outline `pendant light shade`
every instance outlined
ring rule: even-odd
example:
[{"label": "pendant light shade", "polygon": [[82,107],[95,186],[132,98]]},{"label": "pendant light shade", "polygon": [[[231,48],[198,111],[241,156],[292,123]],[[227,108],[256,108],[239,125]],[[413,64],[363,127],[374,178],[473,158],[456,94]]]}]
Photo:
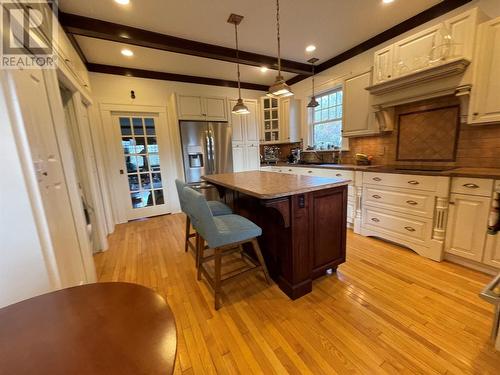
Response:
[{"label": "pendant light shade", "polygon": [[232,110],[232,113],[237,114],[248,114],[251,112],[247,109],[249,108],[246,106],[241,98],[239,98],[236,103]]},{"label": "pendant light shade", "polygon": [[315,76],[314,73],[314,64],[319,60],[316,58],[312,58],[307,62],[311,63],[312,67],[312,96],[310,101],[307,106],[309,108],[314,108],[318,106],[319,106],[319,102],[317,101],[315,97],[315,93],[314,88],[315,90],[314,83]]},{"label": "pendant light shade", "polygon": [[240,15],[235,14],[231,14],[226,22],[234,24],[235,30],[236,53],[237,67],[238,89],[238,99],[236,105],[232,108],[232,113],[241,115],[244,114],[249,114],[250,112],[247,107],[244,103],[241,97],[241,89],[240,74],[239,55],[238,32],[238,25],[240,24],[244,17]]},{"label": "pendant light shade", "polygon": [[276,16],[277,37],[278,53],[278,75],[273,85],[269,89],[268,96],[275,97],[286,97],[294,95],[291,88],[287,85],[281,73],[281,60],[280,37],[280,15],[279,0],[276,0],[277,9]]}]

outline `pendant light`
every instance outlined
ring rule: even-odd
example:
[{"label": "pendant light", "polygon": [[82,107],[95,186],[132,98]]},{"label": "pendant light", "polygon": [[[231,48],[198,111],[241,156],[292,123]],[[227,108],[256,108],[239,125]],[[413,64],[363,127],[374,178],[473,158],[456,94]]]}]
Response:
[{"label": "pendant light", "polygon": [[287,85],[281,73],[281,61],[280,38],[280,15],[279,0],[276,1],[277,7],[276,18],[277,34],[278,56],[278,77],[277,75],[274,85],[270,86],[269,91],[266,95],[273,97],[286,97],[294,95],[291,88]]},{"label": "pendant light", "polygon": [[310,101],[307,106],[309,108],[314,108],[318,106],[319,106],[319,102],[316,100],[315,95],[315,87],[314,85],[315,81],[315,77],[314,64],[319,60],[316,58],[312,58],[307,61],[312,65],[312,96]]},{"label": "pendant light", "polygon": [[244,103],[241,94],[240,70],[239,57],[238,31],[238,25],[240,24],[244,17],[240,15],[235,14],[231,14],[226,22],[234,24],[235,30],[236,51],[237,67],[238,89],[238,98],[237,102],[233,108],[231,113],[238,114],[249,114],[250,112],[247,107]]}]

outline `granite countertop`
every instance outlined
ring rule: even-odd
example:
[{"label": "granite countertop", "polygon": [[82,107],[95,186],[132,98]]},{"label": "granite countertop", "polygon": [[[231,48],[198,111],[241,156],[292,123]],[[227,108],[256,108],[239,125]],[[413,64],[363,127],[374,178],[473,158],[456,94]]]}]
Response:
[{"label": "granite countertop", "polygon": [[241,172],[211,175],[201,177],[208,182],[234,190],[261,199],[270,199],[305,193],[346,185],[351,181],[347,179],[285,174],[279,174],[271,172],[259,171],[251,171],[247,172]]},{"label": "granite countertop", "polygon": [[394,169],[393,166],[377,165],[371,165],[367,166],[347,164],[291,164],[284,162],[280,162],[280,163],[268,165],[269,164],[262,164],[263,167],[267,166],[286,167],[316,168],[331,169],[341,169],[359,171],[402,174],[439,176],[460,177],[482,178],[493,179],[500,179],[500,168],[486,168],[464,167],[450,167],[450,169],[442,171],[420,170],[408,170]]}]

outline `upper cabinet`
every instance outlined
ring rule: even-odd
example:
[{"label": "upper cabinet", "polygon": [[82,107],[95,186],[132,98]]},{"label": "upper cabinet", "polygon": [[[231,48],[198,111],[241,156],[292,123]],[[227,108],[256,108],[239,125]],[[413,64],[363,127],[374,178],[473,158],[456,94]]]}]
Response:
[{"label": "upper cabinet", "polygon": [[374,134],[379,132],[379,128],[378,123],[375,118],[374,112],[370,103],[370,94],[365,88],[371,85],[372,77],[372,72],[371,70],[352,77],[345,80],[344,84],[343,107],[343,118],[342,133],[343,137],[361,136]]},{"label": "upper cabinet", "polygon": [[375,52],[374,60],[374,70],[375,74],[374,79],[374,84],[378,83],[383,82],[392,78],[393,72],[393,47],[392,45]]},{"label": "upper cabinet", "polygon": [[476,53],[474,58],[473,79],[474,83],[471,92],[468,123],[472,124],[482,124],[500,122],[500,102],[499,98],[500,86],[500,17],[480,25],[479,29]]},{"label": "upper cabinet", "polygon": [[[230,113],[230,120],[232,128],[232,143],[233,165],[233,171],[238,172],[259,169],[260,165],[259,136],[258,121],[257,122],[258,110],[257,100],[244,100],[244,103],[247,107],[250,113],[245,115],[241,115]],[[237,100],[229,100],[229,112],[234,106]]]},{"label": "upper cabinet", "polygon": [[[437,68],[453,62],[465,61],[465,68],[472,59],[476,29],[480,16],[478,8],[474,8],[468,11],[408,37],[375,52],[374,57],[374,75],[372,92],[376,93],[376,87],[390,81],[419,72]],[[463,73],[463,69],[451,65],[449,69],[434,75],[437,76],[447,74]]]},{"label": "upper cabinet", "polygon": [[178,116],[179,120],[194,120],[217,121],[228,121],[227,112],[227,102],[226,98],[218,97],[208,97],[189,95],[179,95],[177,97]]},{"label": "upper cabinet", "polygon": [[278,98],[261,97],[262,119],[261,137],[260,140],[262,143],[295,142],[300,142],[300,105],[301,101],[292,97],[277,99]]}]

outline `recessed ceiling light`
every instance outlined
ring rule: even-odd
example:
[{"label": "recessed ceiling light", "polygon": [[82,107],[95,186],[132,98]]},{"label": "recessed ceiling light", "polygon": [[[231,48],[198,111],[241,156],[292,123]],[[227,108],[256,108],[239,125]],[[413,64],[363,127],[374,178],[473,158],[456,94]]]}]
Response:
[{"label": "recessed ceiling light", "polygon": [[127,49],[122,49],[121,52],[122,55],[129,57],[133,56],[134,54],[131,50]]},{"label": "recessed ceiling light", "polygon": [[115,0],[115,2],[121,5],[126,5],[130,3],[130,0]]},{"label": "recessed ceiling light", "polygon": [[312,52],[316,50],[316,46],[312,45],[308,45],[310,46],[307,46],[305,50],[307,51],[305,52]]},{"label": "recessed ceiling light", "polygon": [[260,69],[261,72],[264,73],[268,71],[268,68],[264,66],[263,65]]},{"label": "recessed ceiling light", "polygon": [[385,4],[388,4],[394,2],[394,0],[383,0],[384,5]]}]

